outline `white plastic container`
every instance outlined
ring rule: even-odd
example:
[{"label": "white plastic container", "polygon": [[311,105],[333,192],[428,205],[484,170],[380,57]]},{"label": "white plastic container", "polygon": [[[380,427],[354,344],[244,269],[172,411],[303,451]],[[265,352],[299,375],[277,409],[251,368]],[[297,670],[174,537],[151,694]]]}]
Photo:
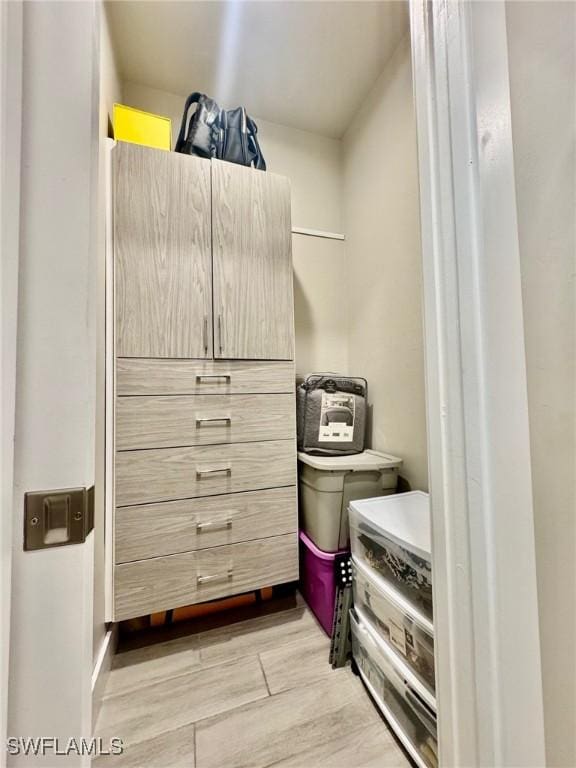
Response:
[{"label": "white plastic container", "polygon": [[435,700],[391,650],[375,634],[360,612],[356,609],[350,612],[353,656],[361,676],[371,694],[390,725],[417,765],[421,768],[438,768],[437,727],[437,712]]},{"label": "white plastic container", "polygon": [[414,609],[406,599],[373,571],[353,559],[353,582],[354,604],[382,639],[398,654],[430,692],[434,694],[435,688],[434,634],[432,624],[424,615]]},{"label": "white plastic container", "polygon": [[396,493],[398,470],[402,463],[402,459],[367,449],[363,453],[347,456],[315,456],[299,452],[300,526],[318,548],[326,552],[334,552],[347,548],[349,542],[348,509],[350,501],[379,495]]},{"label": "white plastic container", "polygon": [[433,617],[429,495],[420,491],[350,502],[351,549],[356,560],[374,570],[398,591],[431,622]]}]

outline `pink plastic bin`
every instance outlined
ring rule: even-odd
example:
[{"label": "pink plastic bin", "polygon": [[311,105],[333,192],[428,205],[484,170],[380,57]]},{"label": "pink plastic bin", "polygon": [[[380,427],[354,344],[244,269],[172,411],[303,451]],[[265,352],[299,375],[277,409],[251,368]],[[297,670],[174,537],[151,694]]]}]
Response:
[{"label": "pink plastic bin", "polygon": [[336,581],[334,569],[334,561],[337,555],[346,553],[347,549],[331,553],[320,550],[302,530],[300,535],[300,589],[304,598],[327,634],[331,635],[334,615],[336,588]]}]

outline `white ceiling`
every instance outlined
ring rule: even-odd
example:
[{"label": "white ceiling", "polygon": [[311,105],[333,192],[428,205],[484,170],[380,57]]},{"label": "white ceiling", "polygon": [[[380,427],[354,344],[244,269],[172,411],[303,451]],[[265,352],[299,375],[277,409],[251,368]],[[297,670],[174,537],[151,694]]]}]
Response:
[{"label": "white ceiling", "polygon": [[185,96],[194,89],[211,95],[225,107],[244,105],[250,114],[274,122],[334,137],[340,137],[408,27],[406,3],[395,0],[380,2],[357,0],[304,1],[280,0],[266,2],[250,0],[218,1],[127,0],[108,3],[113,39],[122,79]]}]

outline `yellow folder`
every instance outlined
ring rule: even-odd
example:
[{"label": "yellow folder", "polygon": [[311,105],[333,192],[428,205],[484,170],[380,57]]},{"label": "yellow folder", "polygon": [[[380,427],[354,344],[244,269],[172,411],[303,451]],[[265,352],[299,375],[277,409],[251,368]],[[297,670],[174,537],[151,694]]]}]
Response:
[{"label": "yellow folder", "polygon": [[124,105],[115,103],[113,107],[113,126],[114,136],[116,140],[134,143],[166,150],[171,150],[171,120],[165,117],[146,112]]}]

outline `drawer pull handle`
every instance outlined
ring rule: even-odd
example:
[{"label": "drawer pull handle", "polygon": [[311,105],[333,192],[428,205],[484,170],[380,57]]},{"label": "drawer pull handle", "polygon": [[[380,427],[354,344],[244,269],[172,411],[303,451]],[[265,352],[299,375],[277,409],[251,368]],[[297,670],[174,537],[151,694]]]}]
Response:
[{"label": "drawer pull handle", "polygon": [[198,533],[201,533],[206,530],[226,530],[232,528],[232,520],[229,519],[224,521],[199,522],[196,527]]},{"label": "drawer pull handle", "polygon": [[222,379],[227,382],[231,382],[231,374],[197,374],[196,377],[196,382],[200,384],[205,380],[211,381],[217,379]]},{"label": "drawer pull handle", "polygon": [[196,473],[197,479],[201,479],[204,476],[208,475],[212,475],[220,473],[224,473],[229,476],[231,475],[231,467],[226,467],[214,468],[204,469],[202,470],[197,468]]},{"label": "drawer pull handle", "polygon": [[224,573],[202,576],[202,575],[197,576],[197,584],[200,585],[213,582],[220,581],[228,580],[232,578],[233,574],[233,568],[229,567],[227,571]]},{"label": "drawer pull handle", "polygon": [[221,416],[219,417],[196,417],[196,428],[200,428],[203,424],[225,422],[230,426],[232,422],[231,416]]}]

